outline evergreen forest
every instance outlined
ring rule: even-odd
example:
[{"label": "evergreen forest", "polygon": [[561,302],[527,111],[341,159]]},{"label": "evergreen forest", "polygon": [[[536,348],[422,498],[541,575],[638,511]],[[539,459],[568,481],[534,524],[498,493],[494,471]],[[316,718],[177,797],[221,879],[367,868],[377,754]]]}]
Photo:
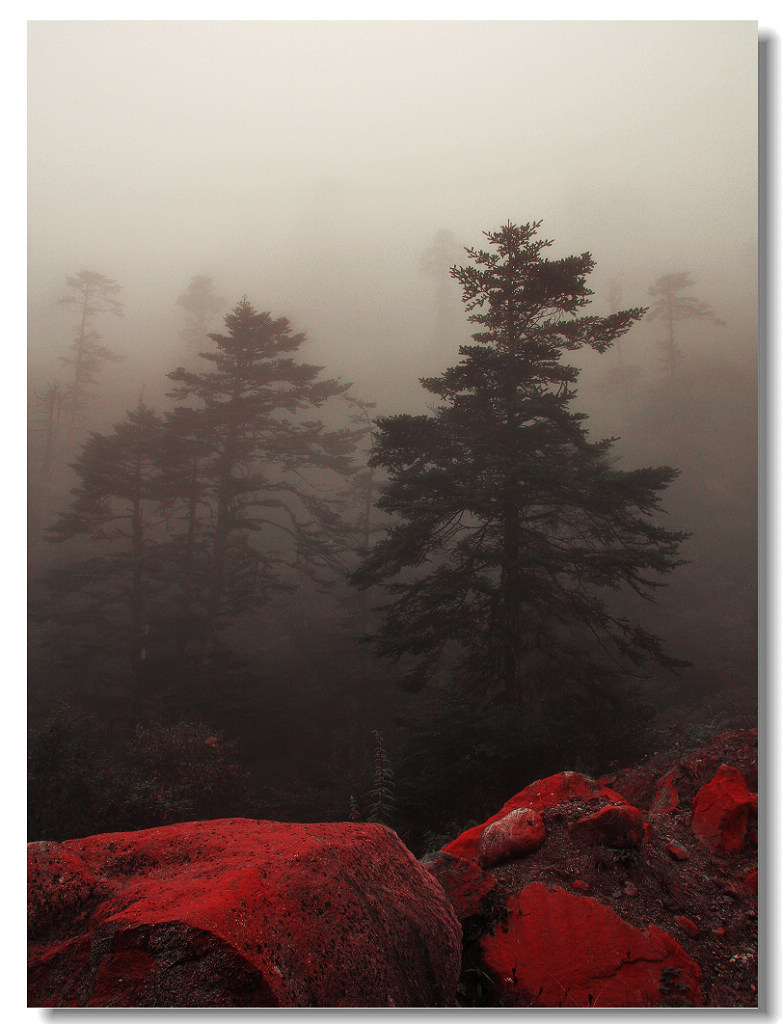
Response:
[{"label": "evergreen forest", "polygon": [[[78,270],[52,298],[64,340],[57,360],[30,373],[28,441],[28,840],[56,840],[182,821],[237,816],[288,821],[381,820],[420,855],[488,815],[531,781],[567,768],[598,776],[661,749],[757,721],[757,380],[692,340],[737,329],[699,297],[697,280],[677,266],[626,302],[618,283],[591,287],[595,263],[589,252],[557,257],[540,221],[503,224],[462,250],[444,229],[420,260],[436,291],[436,331],[449,359],[417,383],[418,405],[397,408],[379,379],[375,393],[362,393],[315,357],[296,309],[267,309],[264,294],[223,297],[224,285],[201,273],[171,293],[178,329],[161,350],[172,362],[133,384],[132,401],[113,382],[127,355],[113,343],[112,328],[129,309],[120,283],[95,270]],[[446,314],[449,285],[461,294],[461,312]]]}]

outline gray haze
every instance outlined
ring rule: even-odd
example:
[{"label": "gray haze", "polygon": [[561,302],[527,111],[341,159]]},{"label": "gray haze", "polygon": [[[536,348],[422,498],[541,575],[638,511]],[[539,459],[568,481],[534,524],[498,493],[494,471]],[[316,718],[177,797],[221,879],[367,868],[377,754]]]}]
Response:
[{"label": "gray haze", "polygon": [[590,250],[598,265],[592,281],[597,313],[608,312],[608,282],[621,278],[623,306],[649,304],[648,286],[664,273],[687,270],[697,282],[697,297],[714,306],[733,329],[694,332],[694,340],[754,373],[756,356],[757,138],[757,25],[747,22],[31,22],[29,26],[29,347],[31,379],[52,377],[72,337],[72,316],[56,304],[68,276],[89,268],[119,282],[126,316],[97,324],[105,342],[126,358],[104,372],[134,400],[142,380],[156,393],[158,377],[180,362],[178,297],[195,274],[209,275],[230,309],[245,293],[256,308],[287,316],[310,340],[301,357],[324,364],[328,374],[355,381],[357,395],[390,412],[423,408],[418,376],[437,373],[456,360],[458,343],[468,337],[456,287],[449,284],[449,331],[437,330],[437,284],[419,270],[419,260],[439,229],[448,229],[461,246],[482,244],[481,232],[511,221],[543,220],[541,235],[556,240],[551,255]]}]

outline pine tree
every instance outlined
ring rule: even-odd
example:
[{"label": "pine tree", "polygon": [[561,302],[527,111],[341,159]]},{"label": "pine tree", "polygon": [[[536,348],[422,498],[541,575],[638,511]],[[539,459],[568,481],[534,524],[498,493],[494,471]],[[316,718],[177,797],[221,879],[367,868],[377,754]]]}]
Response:
[{"label": "pine tree", "polygon": [[195,275],[191,280],[186,291],[177,298],[177,303],[186,313],[186,322],[180,333],[182,338],[188,347],[196,351],[208,344],[208,332],[216,317],[225,307],[226,301],[215,292],[212,278],[204,275]]},{"label": "pine tree", "polygon": [[341,564],[340,543],[347,529],[324,488],[323,477],[352,473],[353,433],[348,429],[328,431],[320,420],[306,417],[329,399],[345,394],[350,385],[319,377],[322,367],[297,362],[293,357],[306,337],[292,331],[289,320],[255,310],[245,297],[225,318],[227,334],[210,334],[215,350],[200,353],[214,368],[201,374],[181,367],[168,375],[178,386],[169,394],[183,403],[178,411],[179,444],[186,487],[179,495],[187,504],[187,532],[208,512],[209,524],[200,534],[204,547],[203,654],[208,662],[224,626],[239,613],[259,607],[276,591],[290,585],[286,570],[293,567],[308,573],[319,584],[326,585],[328,574]]},{"label": "pine tree", "polygon": [[120,362],[123,358],[98,342],[100,337],[93,325],[94,317],[105,312],[116,316],[122,316],[122,306],[115,296],[122,290],[116,282],[95,272],[83,270],[75,277],[67,277],[66,282],[70,292],[60,299],[59,304],[77,309],[78,320],[75,330],[75,339],[71,347],[72,357],[61,357],[62,362],[73,367],[73,378],[66,393],[67,406],[70,412],[70,423],[74,423],[85,404],[89,388],[97,379],[97,375],[102,363],[108,361]]},{"label": "pine tree", "polygon": [[394,782],[394,774],[380,732],[375,729],[373,735],[375,744],[374,757],[374,766],[372,786],[370,793],[370,804],[367,820],[372,822],[391,825],[395,811]]},{"label": "pine tree", "polygon": [[33,404],[34,408],[42,412],[43,443],[38,468],[47,488],[56,451],[62,404],[62,388],[58,379],[47,383],[45,389],[35,391]]},{"label": "pine tree", "polygon": [[199,411],[180,405],[166,414],[157,455],[157,465],[160,479],[159,494],[161,515],[167,527],[160,553],[161,572],[169,582],[169,600],[163,612],[167,633],[174,643],[179,673],[186,673],[200,653],[206,629],[206,601],[210,516],[206,507],[208,482],[203,474],[211,449],[209,441],[204,435],[204,423]]},{"label": "pine tree", "polygon": [[112,656],[119,654],[129,668],[138,694],[152,626],[156,619],[158,529],[155,511],[159,503],[157,461],[161,430],[161,419],[141,401],[108,433],[92,432],[72,466],[79,479],[70,508],[61,514],[48,531],[49,539],[57,544],[86,538],[89,553],[52,571],[47,579],[48,599],[37,607],[38,617],[52,619],[77,646],[102,649]]},{"label": "pine tree", "polygon": [[56,460],[63,394],[59,380],[48,381],[45,388],[33,390],[28,428],[28,543],[33,544],[38,542],[40,524],[46,520],[49,507],[52,477]]},{"label": "pine tree", "polygon": [[435,339],[439,342],[445,339],[450,325],[449,304],[449,288],[451,280],[450,268],[452,261],[462,252],[454,236],[448,229],[443,228],[436,233],[432,242],[422,253],[419,262],[419,271],[437,283]]},{"label": "pine tree", "polygon": [[649,312],[649,320],[661,319],[666,326],[666,337],[662,339],[661,344],[671,380],[675,378],[677,366],[683,356],[675,340],[674,324],[689,319],[705,320],[719,326],[724,326],[724,322],[716,316],[713,308],[695,297],[678,294],[683,291],[694,287],[695,283],[686,271],[660,276],[648,290],[655,300]]},{"label": "pine tree", "polygon": [[374,642],[380,654],[408,666],[408,686],[418,688],[448,664],[458,676],[492,698],[529,699],[557,678],[573,686],[593,688],[654,663],[673,668],[678,663],[664,653],[660,640],[614,608],[610,592],[626,589],[650,599],[664,576],[680,564],[678,549],[685,536],[658,525],[659,493],[675,479],[678,471],[665,467],[620,471],[608,456],[614,440],[591,441],[584,425],[585,415],[572,409],[578,370],[562,361],[563,354],[587,346],[602,353],[644,314],[639,307],[600,317],[580,313],[592,294],[585,282],[594,265],[589,253],[548,261],[541,251],[552,243],[535,238],[540,222],[486,233],[492,251],[467,249],[472,265],[453,269],[471,322],[479,326],[472,345],[460,347],[461,362],[421,385],[440,402],[430,415],[379,418],[372,465],[386,467],[390,480],[382,487],[379,507],[397,518],[386,537],[376,544],[352,579],[360,586],[382,585],[391,596]]}]

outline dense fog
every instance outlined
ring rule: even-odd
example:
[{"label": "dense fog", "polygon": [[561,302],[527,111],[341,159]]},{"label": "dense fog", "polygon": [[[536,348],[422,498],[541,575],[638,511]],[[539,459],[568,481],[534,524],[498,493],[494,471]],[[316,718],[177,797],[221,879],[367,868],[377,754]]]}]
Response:
[{"label": "dense fog", "polygon": [[[757,25],[753,22],[38,22],[29,23],[28,218],[29,573],[32,604],[29,705],[33,742],[32,790],[48,788],[68,813],[35,803],[31,839],[150,824],[192,814],[314,819],[362,816],[381,744],[396,772],[395,826],[423,850],[429,814],[432,833],[475,817],[530,781],[525,773],[581,767],[596,771],[702,729],[754,721],[757,683]],[[312,573],[238,612],[224,633],[226,676],[189,684],[162,656],[143,693],[128,698],[125,669],[114,669],[110,633],[68,643],[84,626],[84,606],[69,606],[67,622],[40,611],[55,572],[114,556],[86,535],[53,542],[51,528],[69,510],[80,476],[72,467],[94,434],[108,435],[141,402],[162,417],[174,408],[172,371],[209,372],[207,332],[225,332],[224,317],[243,300],[307,335],[295,357],[350,389],[362,412],[336,395],[317,412],[329,429],[362,428],[354,457],[364,463],[370,446],[369,417],[428,413],[435,399],[418,383],[456,364],[473,331],[449,267],[469,264],[465,247],[486,248],[485,232],[540,221],[549,259],[591,252],[591,312],[600,317],[638,306],[650,310],[606,352],[565,353],[581,370],[574,400],[594,438],[617,437],[612,454],[621,468],[668,465],[682,471],[662,498],[667,528],[688,532],[683,560],[651,604],[621,597],[689,668],[653,676],[615,722],[596,721],[589,742],[570,718],[550,727],[557,737],[519,749],[509,742],[515,712],[461,704],[398,688],[394,669],[356,639],[377,613],[344,580],[323,588]],[[145,804],[144,772],[174,761],[190,738],[218,736],[227,764],[240,773],[247,792],[220,775],[226,802],[197,807],[172,785],[167,811]],[[71,415],[58,401],[74,383],[73,341],[80,333],[122,359],[98,358]],[[85,316],[77,281],[84,270],[111,282],[122,316],[103,306]],[[105,766],[103,812],[90,812],[78,767],[82,762]],[[652,289],[673,274],[686,304],[667,326]],[[210,299],[200,322],[185,298],[200,279]],[[317,487],[334,487],[324,462],[315,474]],[[108,768],[107,750],[122,748],[128,757]],[[373,539],[387,522],[372,511]]]}]

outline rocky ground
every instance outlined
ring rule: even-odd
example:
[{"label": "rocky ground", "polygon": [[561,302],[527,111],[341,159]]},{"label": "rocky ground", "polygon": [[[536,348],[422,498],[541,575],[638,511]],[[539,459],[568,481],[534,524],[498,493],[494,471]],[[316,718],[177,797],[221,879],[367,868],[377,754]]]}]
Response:
[{"label": "rocky ground", "polygon": [[[652,757],[636,767],[599,780],[641,811],[645,825],[643,841],[637,845],[583,844],[574,841],[573,824],[595,812],[595,801],[574,799],[541,810],[546,840],[534,851],[484,869],[498,883],[484,902],[483,913],[463,920],[465,940],[462,998],[465,1005],[514,1005],[534,1005],[535,992],[517,1000],[500,986],[485,963],[485,936],[503,928],[509,899],[532,883],[541,882],[551,889],[593,898],[641,932],[653,925],[669,934],[701,969],[699,1005],[718,1007],[753,1007],[758,1001],[757,821],[751,809],[736,821],[723,812],[720,838],[699,835],[692,826],[694,797],[725,764],[742,775],[751,794],[757,792],[757,731],[743,730],[717,736],[696,751],[677,749]],[[677,968],[663,970],[660,1005],[687,1005],[691,997],[677,981]],[[595,1004],[599,1006],[599,990],[595,985]],[[565,994],[560,1005],[572,1005]],[[454,853],[461,851],[455,840]]]},{"label": "rocky ground", "polygon": [[309,825],[230,818],[28,845],[28,1006],[162,1006],[655,1007],[674,1006],[749,1007],[758,1006],[757,730],[733,730],[692,749],[678,747],[599,780],[569,770],[538,780],[514,795],[488,821],[468,829],[421,863],[386,826],[346,822]]}]

